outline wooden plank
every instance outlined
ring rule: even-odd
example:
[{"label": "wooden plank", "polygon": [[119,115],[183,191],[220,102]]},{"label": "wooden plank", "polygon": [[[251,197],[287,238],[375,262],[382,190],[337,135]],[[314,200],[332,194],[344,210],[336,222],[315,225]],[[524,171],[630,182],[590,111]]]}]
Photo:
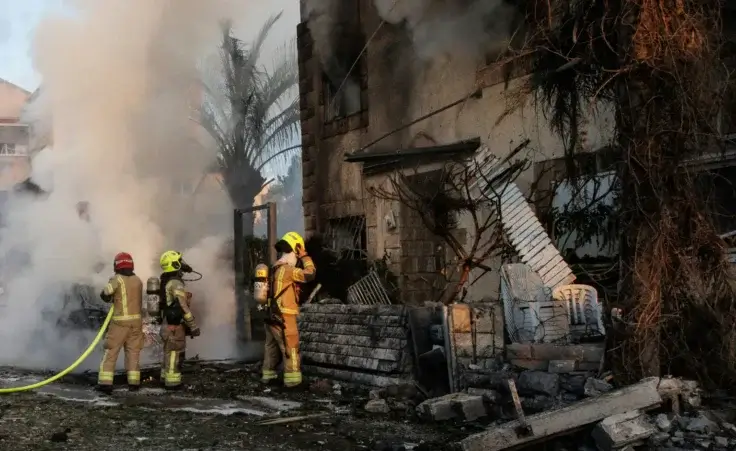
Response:
[{"label": "wooden plank", "polygon": [[396,377],[380,375],[376,375],[355,371],[351,371],[304,364],[302,367],[303,372],[310,375],[317,375],[331,379],[338,380],[376,387],[387,387],[406,383],[410,381],[409,375],[401,375]]},{"label": "wooden plank", "polygon": [[350,367],[362,370],[375,371],[386,373],[399,372],[402,368],[402,362],[349,356],[316,352],[302,352],[302,360],[305,364],[326,365],[331,365],[343,367]]},{"label": "wooden plank", "polygon": [[300,331],[300,340],[302,344],[307,343],[315,343],[332,344],[356,346],[381,348],[382,349],[403,349],[407,344],[407,338],[382,338],[376,339],[372,337],[366,336],[337,334],[320,332]]},{"label": "wooden plank", "polygon": [[400,362],[404,353],[403,349],[385,349],[347,345],[331,344],[308,342],[300,344],[300,351],[303,353],[309,352],[314,353],[325,353],[349,356],[365,358],[376,359]]},{"label": "wooden plank", "polygon": [[662,400],[657,390],[658,378],[649,378],[636,384],[606,393],[597,397],[589,398],[564,408],[545,412],[526,417],[527,423],[531,429],[532,434],[528,436],[520,436],[518,428],[522,425],[517,421],[512,421],[480,433],[474,434],[462,440],[459,447],[464,451],[497,451],[513,449],[520,446],[543,441],[552,436],[568,433],[586,425],[600,421],[607,417],[638,409],[649,409],[659,406]]},{"label": "wooden plank", "polygon": [[302,307],[300,311],[302,313],[344,314],[355,315],[400,315],[406,314],[406,307],[402,305],[367,305],[345,304],[309,304]]},{"label": "wooden plank", "polygon": [[604,355],[605,351],[605,343],[596,343],[572,345],[559,345],[542,343],[532,344],[523,344],[515,343],[506,345],[506,355],[509,360],[538,360],[542,361],[557,360],[576,360],[582,362],[600,362]]},{"label": "wooden plank", "polygon": [[402,326],[406,323],[406,316],[390,315],[392,316],[371,316],[361,315],[339,314],[308,312],[304,312],[299,315],[298,321],[300,325],[307,322],[335,324],[358,325],[385,326],[391,326],[395,327]]},{"label": "wooden plank", "polygon": [[406,338],[407,334],[407,330],[403,327],[382,326],[360,325],[348,325],[317,323],[308,323],[301,324],[300,331],[309,332],[316,332],[364,336],[375,337],[376,341],[380,338]]}]

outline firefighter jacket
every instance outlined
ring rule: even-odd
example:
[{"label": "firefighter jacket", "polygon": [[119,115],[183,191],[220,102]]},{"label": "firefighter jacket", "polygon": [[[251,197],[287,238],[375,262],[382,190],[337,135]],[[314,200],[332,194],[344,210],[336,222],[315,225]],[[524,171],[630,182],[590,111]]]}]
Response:
[{"label": "firefighter jacket", "polygon": [[190,304],[191,294],[185,290],[185,284],[181,279],[173,278],[166,281],[163,287],[165,303],[163,315],[168,325],[179,325],[183,322],[189,330],[193,330],[197,329],[195,319],[190,309]]},{"label": "firefighter jacket", "polygon": [[270,292],[272,296],[269,300],[269,307],[274,298],[280,314],[287,315],[299,315],[299,297],[301,288],[300,284],[309,282],[313,280],[316,274],[316,269],[312,260],[309,256],[304,256],[300,259],[303,265],[303,269],[284,263],[277,262],[273,269],[273,279],[272,287]]},{"label": "firefighter jacket", "polygon": [[113,307],[114,311],[112,321],[140,320],[142,309],[142,297],[143,285],[141,280],[137,275],[133,274],[129,275],[116,274],[108,280],[108,283],[103,290],[104,295],[112,298]]}]

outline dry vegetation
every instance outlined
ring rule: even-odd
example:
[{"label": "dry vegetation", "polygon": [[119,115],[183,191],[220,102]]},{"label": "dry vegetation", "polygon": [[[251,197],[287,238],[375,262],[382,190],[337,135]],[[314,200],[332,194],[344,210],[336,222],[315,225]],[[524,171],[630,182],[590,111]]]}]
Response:
[{"label": "dry vegetation", "polygon": [[581,133],[590,102],[606,102],[615,106],[615,144],[618,150],[616,167],[621,187],[617,216],[620,244],[621,282],[617,302],[634,328],[612,342],[612,360],[619,374],[629,379],[665,373],[693,376],[708,384],[736,383],[736,307],[730,266],[725,258],[723,241],[719,238],[702,196],[695,188],[696,174],[683,164],[704,153],[719,150],[718,116],[729,84],[728,51],[722,30],[722,2],[711,0],[570,0],[553,2],[535,2],[527,9],[527,38],[521,53],[534,55],[534,72],[523,92],[534,96],[541,110],[547,111],[553,127],[563,138],[569,159],[568,175],[575,176],[574,155],[580,151]]}]

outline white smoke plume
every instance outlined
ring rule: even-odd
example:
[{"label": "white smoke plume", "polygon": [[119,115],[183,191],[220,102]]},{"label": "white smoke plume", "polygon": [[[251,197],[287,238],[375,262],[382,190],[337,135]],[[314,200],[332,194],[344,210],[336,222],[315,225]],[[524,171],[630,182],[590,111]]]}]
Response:
[{"label": "white smoke plume", "polygon": [[[194,293],[193,308],[200,319],[202,336],[189,342],[202,359],[211,354],[218,358],[231,355],[235,347],[233,278],[230,266],[219,258],[226,238],[232,235],[231,205],[215,180],[201,178],[214,163],[215,149],[191,119],[198,96],[199,63],[216,50],[221,40],[220,20],[237,16],[231,0],[75,0],[72,13],[48,18],[38,27],[34,60],[43,80],[39,110],[29,113],[52,124],[53,144],[33,158],[33,180],[50,192],[44,197],[15,196],[4,216],[5,228],[0,231],[0,255],[5,256],[2,271],[5,305],[0,316],[0,364],[47,368],[67,366],[84,349],[94,333],[59,332],[54,313],[44,320],[43,312],[59,312],[63,303],[62,293],[75,283],[94,286],[93,302],[99,302],[98,293],[112,273],[112,257],[121,250],[133,254],[137,273],[143,280],[159,274],[158,256],[167,249],[183,250],[186,261],[204,275],[203,281],[188,283]],[[75,208],[81,200],[89,203],[89,222],[80,219]],[[99,355],[92,355],[85,367],[97,367]]]},{"label": "white smoke plume", "polygon": [[431,59],[439,55],[454,54],[465,54],[465,56],[485,56],[485,53],[505,49],[513,32],[512,27],[515,10],[512,5],[502,0],[373,0],[379,15],[386,21],[393,24],[404,24],[410,32],[416,53],[421,59]]}]

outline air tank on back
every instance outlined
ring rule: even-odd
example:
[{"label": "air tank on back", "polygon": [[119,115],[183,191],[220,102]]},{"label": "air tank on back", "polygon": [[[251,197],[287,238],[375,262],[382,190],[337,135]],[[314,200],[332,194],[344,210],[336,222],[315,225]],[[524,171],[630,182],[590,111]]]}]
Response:
[{"label": "air tank on back", "polygon": [[151,277],[147,279],[146,290],[146,301],[143,307],[146,312],[148,317],[154,318],[159,315],[160,285],[160,279],[156,277]]}]

